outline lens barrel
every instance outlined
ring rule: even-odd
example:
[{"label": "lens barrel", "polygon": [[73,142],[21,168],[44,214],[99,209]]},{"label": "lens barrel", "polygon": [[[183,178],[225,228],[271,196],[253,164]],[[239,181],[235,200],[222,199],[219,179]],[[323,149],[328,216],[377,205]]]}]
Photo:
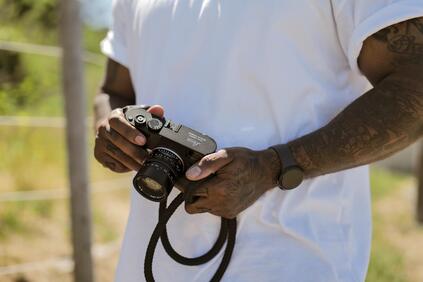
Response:
[{"label": "lens barrel", "polygon": [[153,150],[151,154],[133,180],[134,187],[140,194],[150,200],[158,202],[165,200],[173,187],[178,177],[181,176],[184,170],[184,164],[182,159],[178,154],[171,150],[163,147],[158,147]]}]

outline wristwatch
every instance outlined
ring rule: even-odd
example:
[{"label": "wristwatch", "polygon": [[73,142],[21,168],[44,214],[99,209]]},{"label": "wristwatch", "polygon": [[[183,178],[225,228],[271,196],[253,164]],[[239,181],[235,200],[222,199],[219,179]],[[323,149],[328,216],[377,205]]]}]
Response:
[{"label": "wristwatch", "polygon": [[280,174],[278,180],[278,186],[283,190],[291,190],[299,186],[302,182],[304,178],[304,172],[295,160],[289,147],[287,144],[283,144],[279,145],[276,145],[269,148],[272,149],[276,152],[278,156],[280,161],[281,169]]}]

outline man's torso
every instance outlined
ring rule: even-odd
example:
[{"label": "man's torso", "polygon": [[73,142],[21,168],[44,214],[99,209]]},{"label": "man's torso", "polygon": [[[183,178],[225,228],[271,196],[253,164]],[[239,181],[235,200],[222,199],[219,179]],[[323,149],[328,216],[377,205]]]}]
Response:
[{"label": "man's torso", "polygon": [[[367,80],[351,71],[339,40],[330,0],[271,1],[219,0],[171,1],[126,0],[127,12],[125,16],[128,64],[139,104],[163,104],[169,118],[205,133],[216,139],[219,147],[241,146],[259,150],[299,137],[323,126],[340,111],[368,88]],[[274,189],[262,196],[258,201],[239,216],[237,240],[232,261],[223,281],[358,281],[364,279],[368,258],[370,237],[369,194],[366,168],[360,168],[306,181],[296,191],[286,192]],[[143,279],[143,262],[146,245],[157,220],[157,206],[134,193],[129,221],[117,274],[117,281],[139,281]],[[215,240],[220,225],[219,219],[207,214],[190,216],[181,209],[173,216],[169,225],[170,238],[176,249],[187,256],[199,255],[208,249]],[[170,259],[159,245],[152,269],[159,281],[208,281],[220,262],[221,255],[208,264],[196,267],[181,266]]]}]

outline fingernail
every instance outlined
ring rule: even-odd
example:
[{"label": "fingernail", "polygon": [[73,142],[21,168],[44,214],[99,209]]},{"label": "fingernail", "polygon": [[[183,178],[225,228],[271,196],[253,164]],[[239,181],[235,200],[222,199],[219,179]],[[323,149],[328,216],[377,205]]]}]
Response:
[{"label": "fingernail", "polygon": [[135,142],[139,145],[145,145],[146,141],[146,139],[143,135],[139,135],[135,138]]},{"label": "fingernail", "polygon": [[201,170],[200,167],[196,166],[194,166],[190,168],[186,173],[186,177],[190,179],[194,179],[200,175],[201,174]]}]

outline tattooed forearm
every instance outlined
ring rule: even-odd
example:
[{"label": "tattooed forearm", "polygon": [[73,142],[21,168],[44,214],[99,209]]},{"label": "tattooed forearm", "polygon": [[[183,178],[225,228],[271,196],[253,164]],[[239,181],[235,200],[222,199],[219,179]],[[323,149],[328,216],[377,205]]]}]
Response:
[{"label": "tattooed forearm", "polygon": [[306,177],[312,177],[366,164],[382,159],[404,148],[419,139],[423,133],[423,19],[414,19],[383,30],[372,36],[377,40],[385,43],[382,48],[387,48],[383,52],[387,53],[391,66],[376,84],[374,89],[365,94],[351,104],[326,126],[306,136],[290,142],[290,147],[295,157],[306,173]]},{"label": "tattooed forearm", "polygon": [[399,81],[387,79],[380,85],[354,102],[324,128],[290,143],[291,148],[296,159],[306,172],[308,177],[329,173],[369,163],[382,159],[402,149],[417,140],[423,134],[423,86],[420,90],[414,89],[409,89]]}]

